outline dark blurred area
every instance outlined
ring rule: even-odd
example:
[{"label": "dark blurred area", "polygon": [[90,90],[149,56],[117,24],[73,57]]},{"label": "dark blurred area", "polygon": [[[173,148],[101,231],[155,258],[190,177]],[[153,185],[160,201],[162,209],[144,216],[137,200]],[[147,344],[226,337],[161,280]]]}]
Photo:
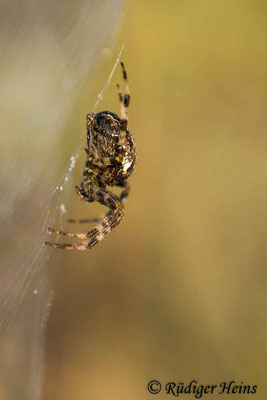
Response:
[{"label": "dark blurred area", "polygon": [[[203,384],[216,384],[232,380],[258,386],[257,393],[250,396],[256,399],[266,399],[266,284],[267,152],[267,78],[266,69],[267,5],[264,1],[228,0],[223,2],[172,0],[161,2],[149,0],[129,0],[117,28],[123,25],[113,52],[109,43],[105,50],[106,58],[91,65],[89,73],[75,86],[76,100],[64,118],[65,126],[55,141],[52,131],[46,156],[50,172],[44,167],[47,182],[54,188],[61,171],[78,145],[86,146],[85,115],[91,111],[97,97],[107,80],[121,46],[125,44],[121,58],[126,65],[132,98],[130,108],[130,129],[136,141],[138,153],[136,171],[130,179],[131,193],[126,204],[126,217],[119,227],[95,248],[88,252],[66,252],[48,248],[43,250],[47,259],[43,265],[55,294],[45,332],[43,386],[43,399],[148,399],[154,396],[147,391],[147,382],[157,378],[163,385],[170,381],[188,383],[194,379]],[[94,218],[105,211],[104,207],[81,203],[73,187],[80,182],[85,157],[82,153],[76,164],[72,179],[66,185],[63,194],[56,192],[48,209],[53,211],[53,227],[69,231],[86,231],[87,227],[67,225],[67,218]],[[121,70],[117,68],[97,111],[108,110],[119,113],[116,84],[121,81]],[[42,183],[38,181],[32,190],[41,197]],[[23,241],[29,240],[24,226],[19,231]],[[16,217],[23,220],[26,210],[22,207]],[[155,397],[162,399],[167,396],[163,391]],[[63,214],[59,209],[63,202],[66,210]],[[233,395],[221,395],[222,400]]]}]

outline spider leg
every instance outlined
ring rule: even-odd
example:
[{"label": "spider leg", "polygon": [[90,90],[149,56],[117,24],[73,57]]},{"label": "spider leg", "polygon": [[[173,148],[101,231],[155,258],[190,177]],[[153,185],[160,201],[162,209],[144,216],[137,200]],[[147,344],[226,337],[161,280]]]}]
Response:
[{"label": "spider leg", "polygon": [[[128,196],[130,192],[130,185],[128,181],[123,181],[125,182],[116,182],[115,185],[119,187],[122,187],[123,189],[119,197],[121,201],[123,203]],[[102,220],[102,218],[89,218],[85,219],[68,219],[67,222],[70,223],[91,223],[98,222]],[[107,216],[112,211],[107,211],[109,212],[105,215]]]},{"label": "spider leg", "polygon": [[60,235],[70,237],[74,237],[85,240],[93,236],[98,232],[96,228],[93,229],[87,233],[71,233],[59,230],[52,228],[48,228],[48,232],[51,233],[55,233],[58,235]]},{"label": "spider leg", "polygon": [[90,249],[100,242],[108,233],[120,223],[124,215],[124,211],[122,207],[121,208],[113,209],[107,221],[107,217],[95,228],[98,232],[90,241],[86,243],[76,244],[65,244],[67,243],[61,244],[57,243],[45,242],[45,244],[51,247],[66,250],[79,250],[81,251]]},{"label": "spider leg", "polygon": [[[98,217],[100,218],[91,218],[75,219],[68,219],[67,222],[70,223],[81,223],[79,224],[87,223],[91,223],[98,222],[102,221],[103,217]],[[108,216],[111,212],[112,211],[108,211],[105,216]]]},{"label": "spider leg", "polygon": [[130,101],[130,92],[128,82],[126,70],[123,62],[121,62],[122,72],[123,72],[124,86],[125,93],[124,98],[124,104],[125,108],[129,107]]},{"label": "spider leg", "polygon": [[57,243],[45,242],[45,245],[55,248],[57,248],[65,250],[79,250],[84,251],[82,250],[87,250],[86,244],[73,245],[69,244],[61,244]]},{"label": "spider leg", "polygon": [[[98,222],[102,221],[103,217],[98,217],[100,218],[88,218],[76,219],[72,218],[67,220],[68,223],[91,223]],[[91,169],[90,172],[90,176],[94,176],[98,182],[98,184],[101,183],[106,187],[107,182],[104,180],[102,176],[96,173]],[[83,200],[89,200],[83,194],[84,192],[85,194],[84,189],[78,187],[78,186],[74,187],[76,188],[78,194],[82,199]],[[108,211],[105,216],[109,215],[110,211]],[[89,170],[89,168],[86,169]]]},{"label": "spider leg", "polygon": [[128,120],[127,111],[125,106],[124,105],[124,97],[123,95],[119,84],[117,84],[117,87],[119,99],[120,104],[121,118],[124,120]]},{"label": "spider leg", "polygon": [[121,191],[120,197],[119,197],[122,202],[127,198],[130,192],[130,183],[129,185],[128,181],[124,181],[122,182],[116,182],[116,186],[121,187],[123,188],[122,193]]},{"label": "spider leg", "polygon": [[88,198],[85,191],[84,190],[84,189],[77,186],[75,186],[75,188],[77,192],[77,193],[82,200],[87,200],[88,202]]},{"label": "spider leg", "polygon": [[51,228],[49,228],[49,231],[61,235],[71,237],[76,237],[86,241],[89,237],[91,240],[87,242],[80,244],[61,244],[57,243],[45,242],[45,244],[49,246],[54,248],[58,248],[68,250],[85,250],[89,249],[93,247],[98,243],[114,228],[120,223],[123,218],[124,214],[124,210],[120,201],[118,197],[106,190],[98,187],[90,183],[90,188],[95,200],[104,205],[110,208],[110,210],[106,217],[93,229],[86,234],[82,233],[71,233],[65,232]]},{"label": "spider leg", "polygon": [[119,98],[121,115],[122,123],[122,127],[119,142],[120,145],[123,145],[124,141],[125,141],[127,128],[128,124],[128,109],[130,102],[130,94],[126,70],[124,65],[121,61],[122,73],[123,73],[124,85],[124,90],[125,92],[123,96],[119,83],[118,85],[117,83],[118,94]]},{"label": "spider leg", "polygon": [[67,222],[70,223],[92,223],[101,221],[101,218],[94,218],[88,219],[90,218],[86,219],[84,218],[82,219],[68,219]]}]

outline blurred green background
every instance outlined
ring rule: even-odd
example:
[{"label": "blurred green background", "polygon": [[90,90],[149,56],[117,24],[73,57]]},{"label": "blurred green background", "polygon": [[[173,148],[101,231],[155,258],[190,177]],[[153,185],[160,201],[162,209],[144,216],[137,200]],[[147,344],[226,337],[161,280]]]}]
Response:
[{"label": "blurred green background", "polygon": [[[266,366],[267,320],[266,316],[267,166],[267,56],[266,49],[267,27],[267,2],[260,0],[236,0],[232,1],[192,0],[129,0],[118,25],[120,30],[113,55],[93,68],[76,89],[76,101],[65,119],[64,132],[50,146],[44,181],[52,186],[56,184],[54,168],[62,169],[79,142],[86,144],[85,115],[91,111],[98,94],[107,80],[121,45],[126,44],[121,58],[126,64],[132,97],[130,109],[130,129],[136,141],[138,153],[136,171],[130,179],[132,190],[126,205],[126,217],[119,227],[90,252],[67,252],[51,249],[44,249],[50,260],[44,265],[56,292],[46,331],[46,343],[44,359],[43,398],[49,400],[125,399],[130,400],[154,398],[147,390],[147,383],[155,378],[164,385],[170,381],[189,383],[193,379],[204,384],[216,384],[232,380],[258,386],[257,393],[249,396],[235,394],[234,398],[266,399]],[[85,231],[87,227],[67,225],[66,219],[97,216],[105,210],[100,206],[83,204],[75,194],[74,185],[80,183],[84,159],[82,154],[74,171],[74,177],[62,195],[67,212],[63,217],[55,207],[53,226],[64,230]],[[121,81],[121,70],[117,68],[103,100],[96,109],[119,112],[116,83]],[[154,397],[163,400],[167,396],[163,392]],[[194,399],[193,394],[181,398]],[[222,400],[233,396],[221,395]],[[204,397],[217,399],[217,395]],[[36,220],[36,231],[40,225]]]},{"label": "blurred green background", "polygon": [[[48,327],[45,391],[45,399],[85,399],[122,399],[153,398],[146,388],[148,381],[156,377],[163,385],[169,381],[188,382],[195,378],[199,383],[214,384],[227,380],[258,385],[257,399],[266,399],[266,296],[267,138],[266,95],[267,83],[266,64],[267,4],[262,1],[169,1],[136,0],[129,2],[118,44],[127,43],[122,58],[127,68],[132,96],[130,111],[130,129],[136,140],[138,152],[137,168],[131,179],[132,191],[126,206],[126,217],[121,226],[90,253],[62,253],[51,250],[55,265],[51,266],[58,290]],[[100,108],[119,112],[114,84],[122,78],[118,68]],[[78,202],[73,194],[71,217],[88,216],[88,207]],[[108,76],[108,69],[102,68],[100,76]],[[76,112],[84,108],[84,97]],[[154,396],[163,400],[165,393]],[[82,172],[77,170],[77,183]]]}]

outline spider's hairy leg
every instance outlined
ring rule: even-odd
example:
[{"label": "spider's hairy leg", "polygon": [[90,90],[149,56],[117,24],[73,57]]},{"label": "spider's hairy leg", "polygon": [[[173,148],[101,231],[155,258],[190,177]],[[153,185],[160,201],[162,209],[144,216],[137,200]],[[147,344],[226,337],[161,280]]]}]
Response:
[{"label": "spider's hairy leg", "polygon": [[[101,222],[104,217],[103,215],[102,217],[96,218],[85,218],[79,219],[71,218],[66,221],[69,223],[82,223],[80,224],[89,223]],[[130,187],[129,186],[128,182],[124,181],[126,182],[118,182],[120,183],[115,182],[116,187],[117,186],[125,188],[124,189],[119,197],[121,201],[128,195]],[[91,175],[94,175],[98,181],[102,183],[106,186],[106,183],[102,176],[101,176],[97,174],[92,170]],[[83,200],[87,200],[82,193],[83,189],[82,189],[77,186],[76,185],[76,189],[78,193],[78,194]],[[108,216],[111,211],[108,211],[105,216]]]},{"label": "spider's hairy leg", "polygon": [[124,182],[120,182],[116,183],[116,186],[121,187],[123,188],[122,193],[121,191],[120,197],[119,197],[122,202],[127,198],[130,192],[130,183],[129,185],[128,181],[122,181]]},{"label": "spider's hairy leg", "polygon": [[98,232],[91,240],[87,245],[87,249],[91,248],[101,241],[105,236],[121,222],[124,216],[124,210],[122,206],[122,205],[119,206],[111,210],[98,226],[94,229],[98,229]]},{"label": "spider's hairy leg", "polygon": [[[60,235],[71,237],[76,237],[85,240],[91,237],[91,240],[87,242],[80,244],[61,244],[57,243],[45,242],[45,244],[49,246],[54,248],[58,248],[68,250],[87,250],[92,248],[98,243],[114,228],[120,223],[123,218],[124,214],[124,210],[120,201],[118,197],[106,190],[98,187],[90,183],[90,190],[95,201],[96,201],[110,208],[110,210],[106,217],[93,229],[86,234],[82,233],[71,233],[65,232],[50,228],[50,232],[53,232]],[[91,199],[87,201],[93,201]]]},{"label": "spider's hairy leg", "polygon": [[[127,198],[130,192],[130,185],[128,181],[124,181],[124,182],[117,183],[116,186],[120,187],[124,188],[123,189],[119,197],[122,202]],[[67,222],[72,223],[91,223],[98,222],[102,220],[102,218],[86,218],[88,219],[82,218],[84,219],[68,219]],[[109,212],[105,215],[108,216],[111,212],[112,211],[107,211]]]},{"label": "spider's hairy leg", "polygon": [[124,142],[126,137],[126,132],[128,124],[128,109],[130,102],[130,94],[126,70],[124,65],[121,61],[122,73],[123,73],[124,85],[124,91],[125,91],[124,95],[123,95],[119,84],[117,84],[118,93],[120,105],[120,110],[122,122],[122,126],[119,143],[122,146]]},{"label": "spider's hairy leg", "polygon": [[68,223],[93,223],[101,221],[101,218],[88,218],[76,219],[72,218],[67,220]]},{"label": "spider's hairy leg", "polygon": [[124,97],[123,95],[119,84],[117,84],[117,87],[119,99],[120,106],[121,116],[122,119],[126,120],[128,119],[127,116],[127,111],[124,105]]},{"label": "spider's hairy leg", "polygon": [[[93,223],[100,222],[103,218],[99,217],[97,218],[85,218],[79,219],[71,218],[66,221],[69,223]],[[77,186],[75,187],[78,194],[80,196],[82,200],[89,201],[89,198],[85,195],[84,189],[80,188]],[[91,200],[92,201],[90,202],[95,201],[94,196]],[[98,174],[97,177],[101,182],[101,177],[98,177]],[[92,173],[94,174],[93,170]]]},{"label": "spider's hairy leg", "polygon": [[76,186],[75,187],[75,188],[77,192],[77,193],[82,200],[87,200],[88,202],[88,195],[87,197],[86,193],[83,188]]},{"label": "spider's hairy leg", "polygon": [[120,107],[120,111],[122,123],[120,136],[119,141],[119,145],[123,145],[125,141],[126,137],[126,132],[128,124],[128,117],[125,105],[124,104],[124,98],[121,91],[119,84],[117,84],[118,93],[119,95]]},{"label": "spider's hairy leg", "polygon": [[124,105],[126,108],[129,107],[130,101],[130,92],[128,83],[127,74],[125,67],[123,62],[121,62],[122,72],[123,72],[124,86],[125,93],[124,98]]},{"label": "spider's hairy leg", "polygon": [[[68,219],[67,222],[70,223],[78,223],[82,224],[87,223],[94,223],[102,221],[103,218],[107,216],[112,212],[110,211],[108,211],[105,216],[104,216],[97,218],[90,218],[74,219]],[[121,197],[120,198],[121,200]]]},{"label": "spider's hairy leg", "polygon": [[51,233],[55,233],[58,235],[60,235],[70,237],[74,237],[85,240],[95,235],[98,231],[95,229],[92,230],[85,234],[86,233],[71,233],[59,230],[52,228],[48,228],[48,232]]}]

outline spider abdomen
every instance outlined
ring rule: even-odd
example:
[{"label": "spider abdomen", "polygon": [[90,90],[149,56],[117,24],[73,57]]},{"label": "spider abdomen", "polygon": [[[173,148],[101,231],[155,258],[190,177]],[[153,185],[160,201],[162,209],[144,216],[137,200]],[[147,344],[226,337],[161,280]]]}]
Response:
[{"label": "spider abdomen", "polygon": [[87,114],[87,140],[88,148],[95,156],[104,157],[111,157],[116,155],[116,149],[119,143],[119,139],[121,128],[121,120],[117,114],[106,111],[95,114]]},{"label": "spider abdomen", "polygon": [[107,111],[103,111],[96,114],[92,113],[87,115],[87,141],[89,153],[97,158],[111,158],[111,165],[106,166],[107,172],[107,178],[122,181],[126,179],[130,176],[134,169],[136,158],[136,151],[133,137],[128,129],[125,130],[125,135],[121,144],[121,137],[123,129],[123,121],[117,114]]}]

